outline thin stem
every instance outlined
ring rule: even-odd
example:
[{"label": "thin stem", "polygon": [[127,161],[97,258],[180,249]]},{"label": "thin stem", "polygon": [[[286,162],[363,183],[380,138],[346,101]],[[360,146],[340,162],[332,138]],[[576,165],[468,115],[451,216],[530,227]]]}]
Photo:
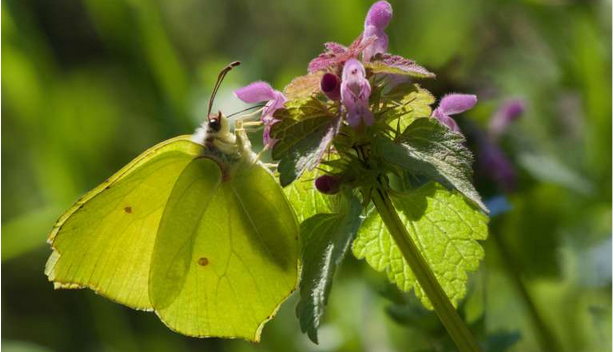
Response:
[{"label": "thin stem", "polygon": [[406,228],[399,217],[388,195],[384,189],[375,188],[371,194],[372,201],[386,226],[401,252],[405,260],[413,272],[423,290],[426,294],[431,302],[438,317],[461,352],[477,352],[481,351],[480,347],[475,341],[472,335],[461,319],[434,275],[431,269],[412,240]]}]

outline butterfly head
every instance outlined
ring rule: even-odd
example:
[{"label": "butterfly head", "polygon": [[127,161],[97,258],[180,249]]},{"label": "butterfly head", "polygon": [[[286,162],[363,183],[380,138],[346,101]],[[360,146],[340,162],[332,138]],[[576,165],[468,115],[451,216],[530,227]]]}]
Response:
[{"label": "butterfly head", "polygon": [[197,130],[193,136],[194,142],[205,144],[210,146],[220,143],[215,143],[216,140],[223,142],[221,143],[229,144],[234,142],[233,136],[230,132],[229,120],[220,111],[217,113],[211,113],[214,100],[217,92],[223,80],[227,73],[240,64],[240,61],[235,61],[226,66],[219,74],[210,98],[208,106],[208,114],[207,121],[203,123],[201,127]]},{"label": "butterfly head", "polygon": [[229,121],[220,111],[216,114],[211,114],[208,118],[206,130],[208,136],[225,135],[229,134],[230,130]]}]

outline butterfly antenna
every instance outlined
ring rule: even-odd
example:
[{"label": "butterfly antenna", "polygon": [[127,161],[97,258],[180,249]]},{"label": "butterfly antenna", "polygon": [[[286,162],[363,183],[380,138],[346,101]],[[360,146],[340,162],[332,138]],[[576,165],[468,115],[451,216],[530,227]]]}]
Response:
[{"label": "butterfly antenna", "polygon": [[228,65],[224,68],[222,70],[219,74],[208,104],[208,112],[207,116],[210,116],[214,100],[218,90],[223,80],[227,73],[233,69],[235,67],[240,65],[240,61],[234,61]]},{"label": "butterfly antenna", "polygon": [[266,105],[264,104],[260,104],[253,106],[236,112],[227,116],[229,118],[242,113],[253,109],[261,108]]}]

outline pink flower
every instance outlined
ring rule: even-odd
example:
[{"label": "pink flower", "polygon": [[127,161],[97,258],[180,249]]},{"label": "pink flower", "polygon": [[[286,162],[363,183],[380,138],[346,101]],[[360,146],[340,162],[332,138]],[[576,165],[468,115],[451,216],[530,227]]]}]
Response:
[{"label": "pink flower", "polygon": [[507,192],[515,191],[516,185],[516,174],[513,166],[503,151],[499,148],[495,142],[488,139],[480,140],[480,149],[478,155],[478,161],[481,168],[481,171],[493,179],[500,188]]},{"label": "pink flower", "polygon": [[262,113],[261,119],[264,124],[263,142],[265,146],[272,146],[276,141],[269,136],[271,128],[278,120],[273,117],[275,111],[283,107],[287,99],[280,91],[273,89],[267,82],[257,81],[237,90],[234,93],[239,99],[247,103],[256,103],[264,101],[267,101]]},{"label": "pink flower", "polygon": [[349,59],[344,66],[342,76],[341,92],[342,102],[347,111],[347,121],[351,127],[358,128],[363,120],[364,125],[371,126],[374,122],[374,117],[368,106],[371,89],[369,81],[365,78],[366,74],[365,70],[362,64],[355,59]]},{"label": "pink flower", "polygon": [[459,114],[472,108],[477,103],[477,97],[474,95],[452,93],[454,94],[449,94],[443,97],[440,102],[438,107],[434,110],[432,116],[438,119],[443,124],[447,126],[454,131],[459,132],[460,130],[458,125],[450,115]]},{"label": "pink flower", "polygon": [[372,5],[367,14],[364,25],[364,31],[362,35],[362,42],[369,40],[370,37],[375,37],[376,39],[364,49],[362,55],[363,61],[370,61],[371,58],[377,54],[382,54],[386,53],[388,45],[388,37],[385,33],[384,30],[388,25],[393,15],[393,10],[390,4],[386,1],[380,1]]},{"label": "pink flower", "polygon": [[504,102],[494,114],[491,118],[489,125],[489,134],[491,138],[495,139],[499,137],[509,126],[512,122],[521,117],[524,112],[525,108],[523,100],[517,99],[512,99]]}]

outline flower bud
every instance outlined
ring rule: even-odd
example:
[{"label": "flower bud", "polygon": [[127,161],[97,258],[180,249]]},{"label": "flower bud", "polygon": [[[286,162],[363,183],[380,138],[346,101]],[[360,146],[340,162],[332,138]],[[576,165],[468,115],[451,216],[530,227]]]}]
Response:
[{"label": "flower bud", "polygon": [[320,192],[326,194],[335,194],[339,192],[340,186],[340,181],[338,177],[330,175],[322,175],[315,180],[315,188]]},{"label": "flower bud", "polygon": [[391,5],[386,1],[379,1],[372,5],[367,14],[365,21],[365,26],[371,25],[381,30],[383,30],[389,23],[393,15],[393,10]]},{"label": "flower bud", "polygon": [[339,78],[335,74],[329,73],[325,73],[321,80],[321,89],[326,96],[330,99],[334,101],[340,100],[341,96],[340,92],[341,82]]}]

